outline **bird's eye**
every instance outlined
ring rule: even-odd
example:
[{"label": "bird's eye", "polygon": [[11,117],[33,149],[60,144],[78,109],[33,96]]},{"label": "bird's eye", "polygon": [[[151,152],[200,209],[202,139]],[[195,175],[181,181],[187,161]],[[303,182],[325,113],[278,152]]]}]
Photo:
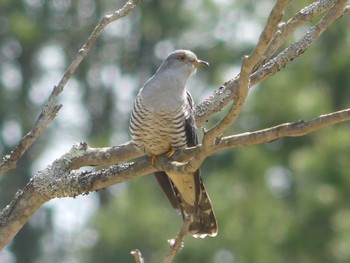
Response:
[{"label": "bird's eye", "polygon": [[186,55],[184,54],[182,54],[178,56],[178,60],[183,61],[185,61],[186,57]]}]

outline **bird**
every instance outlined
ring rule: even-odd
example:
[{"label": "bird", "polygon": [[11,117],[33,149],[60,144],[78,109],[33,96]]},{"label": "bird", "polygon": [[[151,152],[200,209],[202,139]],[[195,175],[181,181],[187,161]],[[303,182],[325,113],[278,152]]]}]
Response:
[{"label": "bird", "polygon": [[[197,129],[194,114],[194,105],[192,97],[186,88],[186,82],[197,70],[201,66],[209,66],[208,62],[198,59],[193,51],[181,49],[170,52],[155,73],[143,86],[138,92],[132,109],[129,128],[132,142],[137,148],[141,149],[154,160],[161,154],[165,154],[169,157],[177,150],[198,145]],[[194,238],[215,237],[218,231],[217,222],[210,199],[201,178],[200,169],[192,173],[179,175],[161,171],[153,173],[172,206],[182,215],[183,220],[189,221],[188,231]]]}]

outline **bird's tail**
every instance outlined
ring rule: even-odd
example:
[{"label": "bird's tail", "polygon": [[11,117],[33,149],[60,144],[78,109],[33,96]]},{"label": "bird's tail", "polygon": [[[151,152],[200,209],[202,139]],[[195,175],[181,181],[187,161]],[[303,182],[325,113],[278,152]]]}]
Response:
[{"label": "bird's tail", "polygon": [[155,173],[156,178],[174,208],[179,210],[184,220],[188,220],[190,221],[188,230],[191,235],[196,238],[200,237],[203,238],[207,236],[215,237],[218,231],[217,223],[210,199],[198,171],[193,176],[183,175],[185,176],[178,175],[170,176],[168,177],[166,173],[160,172]]},{"label": "bird's tail", "polygon": [[[178,194],[181,201],[180,204],[180,210],[184,220],[189,218],[190,222],[188,230],[190,234],[194,237],[199,238],[197,237],[203,238],[207,236],[215,237],[218,232],[217,222],[215,216],[210,199],[207,193],[204,185],[201,179],[200,181],[200,186],[198,198],[198,202],[195,204],[189,204],[183,199],[181,194]],[[176,186],[174,191],[177,191]]]}]

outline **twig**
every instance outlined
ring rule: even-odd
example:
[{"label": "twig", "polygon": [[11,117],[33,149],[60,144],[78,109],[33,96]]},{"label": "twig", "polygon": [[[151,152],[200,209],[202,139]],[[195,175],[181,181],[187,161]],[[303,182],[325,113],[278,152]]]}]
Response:
[{"label": "twig", "polygon": [[318,1],[311,4],[305,7],[298,12],[290,19],[285,23],[283,22],[278,25],[278,29],[275,33],[265,53],[261,58],[260,62],[255,66],[253,72],[254,72],[258,69],[269,60],[271,59],[276,52],[285,42],[290,35],[298,28],[305,23],[310,21],[319,15],[325,12],[331,8],[334,4],[334,0],[327,1],[323,0],[322,1]]},{"label": "twig", "polygon": [[175,257],[183,247],[184,245],[184,238],[187,233],[188,233],[188,229],[190,222],[190,220],[186,219],[188,220],[184,220],[183,225],[175,239],[168,240],[168,241],[170,244],[170,249],[164,262],[167,263],[171,263]]},{"label": "twig", "polygon": [[135,257],[135,259],[136,263],[143,263],[145,262],[140,251],[137,249],[134,250],[129,253]]},{"label": "twig", "polygon": [[[42,111],[34,126],[30,132],[23,137],[20,141],[10,153],[4,156],[2,161],[0,164],[0,175],[12,169],[16,168],[18,161],[28,149],[35,141],[42,132],[49,126],[52,121],[56,116],[62,105],[56,105],[48,103],[43,106]],[[54,87],[54,92],[56,90]]]},{"label": "twig", "polygon": [[75,57],[57,86],[55,86],[48,100],[43,107],[42,111],[33,128],[28,134],[24,136],[16,147],[12,150],[10,154],[6,155],[0,165],[0,175],[15,168],[18,161],[40,135],[51,123],[56,116],[62,105],[55,105],[57,98],[64,88],[66,84],[92,47],[104,28],[110,23],[127,15],[133,10],[140,1],[141,0],[129,0],[123,7],[112,14],[105,16],[92,32],[88,39]]}]

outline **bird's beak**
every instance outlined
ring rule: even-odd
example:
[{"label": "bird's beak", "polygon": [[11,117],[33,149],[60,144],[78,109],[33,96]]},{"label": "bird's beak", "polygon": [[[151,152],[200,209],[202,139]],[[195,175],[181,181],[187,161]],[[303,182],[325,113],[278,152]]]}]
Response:
[{"label": "bird's beak", "polygon": [[193,64],[197,67],[201,66],[205,66],[208,67],[209,65],[209,63],[205,61],[201,60],[195,60],[194,62],[193,60]]}]

